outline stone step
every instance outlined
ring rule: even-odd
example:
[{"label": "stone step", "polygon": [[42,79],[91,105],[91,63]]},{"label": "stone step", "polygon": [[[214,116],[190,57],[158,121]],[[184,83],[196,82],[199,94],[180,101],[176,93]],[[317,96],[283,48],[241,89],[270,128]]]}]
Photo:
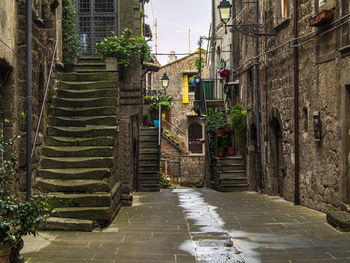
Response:
[{"label": "stone step", "polygon": [[139,177],[138,179],[139,185],[159,185],[160,183],[159,177],[158,179],[150,178],[141,178]]},{"label": "stone step", "polygon": [[57,89],[56,92],[56,96],[62,98],[90,98],[109,97],[114,97],[114,99],[117,95],[117,91],[113,88],[105,89],[99,88],[101,89]]},{"label": "stone step", "polygon": [[103,180],[66,180],[50,179],[36,178],[36,182],[35,184],[36,188],[42,191],[47,193],[52,192],[61,192],[78,193],[82,193],[105,192],[109,192],[109,183]]},{"label": "stone step", "polygon": [[44,139],[46,145],[53,146],[113,146],[115,138],[110,136],[98,137],[87,138],[83,138],[75,137],[76,138],[68,137],[64,137],[46,136]]},{"label": "stone step", "polygon": [[117,111],[117,110],[116,106],[102,106],[100,107],[78,107],[80,108],[72,107],[52,107],[51,110],[53,116],[101,116],[112,115],[116,115]]},{"label": "stone step", "polygon": [[151,160],[159,160],[158,153],[145,153],[141,154],[140,152],[139,160],[145,161],[149,160],[153,161]]},{"label": "stone step", "polygon": [[101,180],[110,176],[110,169],[108,168],[73,168],[69,169],[39,169],[38,171],[39,177],[43,178],[44,179],[50,179],[71,180]]},{"label": "stone step", "polygon": [[220,185],[220,189],[219,190],[223,192],[227,192],[244,191],[248,191],[249,189],[249,185],[247,184],[235,184],[231,185],[227,184],[228,185]]},{"label": "stone step", "polygon": [[45,231],[78,231],[91,232],[93,228],[93,221],[91,220],[76,219],[66,218],[51,217],[46,220],[46,222],[41,225],[40,226],[40,230]]},{"label": "stone step", "polygon": [[140,150],[142,148],[158,148],[158,141],[143,141],[139,143]]},{"label": "stone step", "polygon": [[43,146],[43,149],[42,153],[44,156],[51,157],[91,157],[95,156],[102,157],[108,157],[112,156],[113,151],[113,147],[107,146]]},{"label": "stone step", "polygon": [[238,178],[240,177],[232,179],[221,179],[220,182],[221,185],[238,185],[247,184],[247,178],[245,177]]},{"label": "stone step", "polygon": [[158,136],[158,128],[151,127],[149,128],[141,128],[140,132],[141,136]]},{"label": "stone step", "polygon": [[116,80],[102,80],[91,81],[87,80],[75,81],[64,81],[60,80],[57,84],[57,89],[67,89],[69,90],[74,89],[79,90],[100,89],[107,89],[112,88],[110,89],[115,89],[119,86]]},{"label": "stone step", "polygon": [[47,135],[49,136],[70,137],[89,137],[110,136],[115,136],[117,131],[116,130],[116,126],[96,126],[90,125],[92,126],[82,127],[68,127],[52,126],[48,126],[47,129]]},{"label": "stone step", "polygon": [[74,64],[74,70],[75,72],[79,72],[83,70],[100,71],[105,71],[106,69],[106,64],[102,61],[93,61],[89,62],[78,62]]},{"label": "stone step", "polygon": [[146,177],[149,178],[158,178],[158,180],[160,176],[159,175],[159,170],[154,171],[144,170],[140,170],[139,173],[139,177],[146,178]]},{"label": "stone step", "polygon": [[53,101],[53,105],[57,106],[58,107],[92,107],[111,106],[115,106],[116,104],[116,98],[107,97],[93,98],[61,98],[54,96]]},{"label": "stone step", "polygon": [[109,221],[110,216],[109,214],[110,210],[109,207],[70,207],[68,208],[56,208],[55,211],[56,211],[55,215],[56,217],[67,218],[90,220]]},{"label": "stone step", "polygon": [[238,157],[234,156],[235,157],[214,157],[216,160],[218,165],[224,165],[241,164],[239,165],[244,164],[244,160],[243,157],[239,156]]},{"label": "stone step", "polygon": [[158,135],[141,135],[140,137],[140,141],[141,145],[142,143],[151,142],[156,143],[158,146]]},{"label": "stone step", "polygon": [[217,167],[219,171],[223,171],[238,170],[244,170],[245,166],[243,163],[226,163],[224,164],[218,164]]},{"label": "stone step", "polygon": [[158,167],[159,165],[159,161],[158,159],[148,160],[141,160],[143,159],[139,160],[139,167],[150,166],[154,167]]},{"label": "stone step", "polygon": [[141,186],[141,184],[137,187],[139,187],[139,191],[142,192],[159,192],[160,190],[160,185],[158,184],[142,184]]},{"label": "stone step", "polygon": [[55,207],[106,207],[110,206],[111,201],[111,197],[109,193],[82,193],[78,194],[64,193],[59,192],[57,193],[51,193],[47,195],[52,198],[52,205]]},{"label": "stone step", "polygon": [[132,98],[126,98],[120,97],[120,104],[123,105],[139,105],[140,103],[140,97]]},{"label": "stone step", "polygon": [[45,157],[45,156],[41,158],[41,163],[40,168],[52,169],[59,168],[63,169],[72,168],[108,168],[112,167],[113,158],[111,157]]},{"label": "stone step", "polygon": [[48,117],[48,123],[51,125],[55,126],[76,127],[84,127],[90,125],[98,125],[111,126],[115,126],[117,122],[116,117],[115,115],[111,115],[109,116],[78,116],[79,117],[74,116],[70,116],[66,117],[62,116],[54,116]]},{"label": "stone step", "polygon": [[158,150],[159,152],[158,148],[140,148],[139,152],[141,153],[139,154],[158,154]]},{"label": "stone step", "polygon": [[80,57],[77,62],[78,63],[84,64],[85,63],[100,63],[104,64],[106,63],[102,60],[101,59],[101,58],[97,56],[95,57]]},{"label": "stone step", "polygon": [[159,169],[158,164],[159,166],[158,162],[153,162],[155,163],[139,163],[139,171],[158,171]]},{"label": "stone step", "polygon": [[58,75],[58,79],[64,81],[91,81],[108,80],[112,80],[116,81],[118,77],[118,74],[114,72],[93,72],[89,73],[59,73]]},{"label": "stone step", "polygon": [[218,174],[220,179],[231,179],[242,178],[246,178],[246,171],[244,170],[236,170],[234,171],[219,171]]},{"label": "stone step", "polygon": [[350,232],[350,214],[344,211],[332,211],[327,213],[327,222],[334,227],[343,232]]}]

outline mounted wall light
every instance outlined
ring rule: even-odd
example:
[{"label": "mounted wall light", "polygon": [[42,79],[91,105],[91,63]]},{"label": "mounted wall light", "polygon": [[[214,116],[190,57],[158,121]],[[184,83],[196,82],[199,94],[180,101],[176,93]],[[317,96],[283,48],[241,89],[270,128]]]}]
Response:
[{"label": "mounted wall light", "polygon": [[163,89],[166,91],[167,87],[168,89],[169,83],[169,76],[168,78],[167,73],[164,73],[164,74],[161,79]]},{"label": "mounted wall light", "polygon": [[232,11],[232,6],[228,0],[222,0],[218,6],[220,17],[220,19],[223,23],[225,27],[225,34],[227,34],[227,27],[232,27],[231,31],[237,31],[243,34],[254,37],[255,36],[276,36],[276,34],[274,33],[261,33],[261,25],[257,24],[249,24],[231,25],[227,25],[228,21],[231,19]]}]

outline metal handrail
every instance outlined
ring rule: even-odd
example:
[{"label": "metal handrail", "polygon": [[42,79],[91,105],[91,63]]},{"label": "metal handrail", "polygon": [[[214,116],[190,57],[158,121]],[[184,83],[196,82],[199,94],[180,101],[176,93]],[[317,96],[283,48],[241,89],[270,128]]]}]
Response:
[{"label": "metal handrail", "polygon": [[56,41],[54,50],[50,67],[49,74],[47,82],[42,105],[40,114],[36,131],[32,148],[31,156],[32,158],[35,150],[36,144],[36,143],[39,132],[41,121],[43,113],[46,100],[47,96],[48,89],[51,78],[52,71],[54,59],[56,54],[57,46],[57,39]]},{"label": "metal handrail", "polygon": [[172,127],[173,127],[178,130],[178,131],[184,135],[186,135],[186,133],[184,132],[179,128],[175,125],[171,123],[170,124],[167,120],[163,119],[162,121],[166,123],[167,124],[168,124]]}]

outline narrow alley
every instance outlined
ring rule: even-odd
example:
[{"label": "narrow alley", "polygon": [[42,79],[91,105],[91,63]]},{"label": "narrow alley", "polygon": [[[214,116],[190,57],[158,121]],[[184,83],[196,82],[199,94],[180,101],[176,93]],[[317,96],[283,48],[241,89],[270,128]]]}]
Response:
[{"label": "narrow alley", "polygon": [[37,238],[25,237],[25,246],[22,253],[28,263],[50,262],[54,263],[89,262],[109,263],[140,262],[220,262],[274,263],[317,262],[331,263],[350,262],[350,233],[339,232],[326,223],[325,214],[310,209],[302,206],[296,206],[278,197],[262,195],[252,192],[240,192],[222,193],[207,189],[177,189],[173,190],[163,190],[159,193],[135,193],[133,206],[123,207],[114,222],[107,228],[101,231],[87,232],[42,232]]}]

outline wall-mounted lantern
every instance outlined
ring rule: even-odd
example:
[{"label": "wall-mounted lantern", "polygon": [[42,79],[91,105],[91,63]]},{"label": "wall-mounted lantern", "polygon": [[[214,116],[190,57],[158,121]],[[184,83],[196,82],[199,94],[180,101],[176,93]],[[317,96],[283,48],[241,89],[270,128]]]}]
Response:
[{"label": "wall-mounted lantern", "polygon": [[169,85],[169,76],[168,78],[167,73],[164,73],[164,74],[161,79],[162,85],[163,88],[165,92]]}]

